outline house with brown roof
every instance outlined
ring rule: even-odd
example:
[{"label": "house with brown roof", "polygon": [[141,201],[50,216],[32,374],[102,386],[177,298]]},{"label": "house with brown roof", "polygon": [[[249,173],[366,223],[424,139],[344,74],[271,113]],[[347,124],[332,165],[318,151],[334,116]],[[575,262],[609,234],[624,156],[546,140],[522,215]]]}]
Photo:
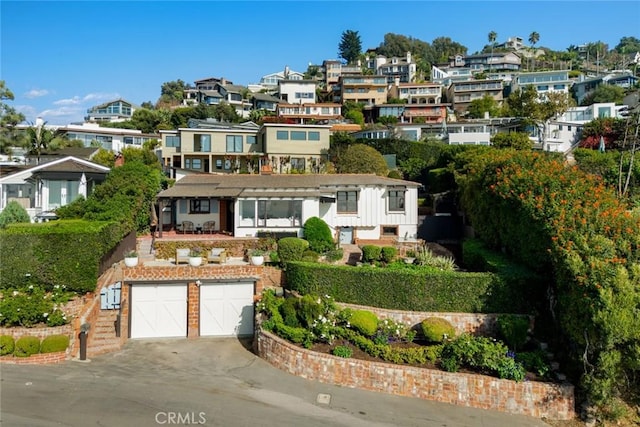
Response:
[{"label": "house with brown roof", "polygon": [[304,223],[311,217],[319,217],[328,224],[336,239],[342,244],[349,244],[361,240],[394,239],[411,241],[417,237],[418,215],[417,203],[419,183],[377,176],[372,174],[295,174],[249,175],[245,174],[227,175],[193,174],[184,177],[176,182],[174,186],[157,194],[157,202],[164,212],[171,212],[160,219],[159,229],[171,227],[179,228],[183,221],[191,221],[197,228],[208,221],[215,221],[215,231],[228,233],[238,237],[255,237],[262,231],[278,233],[288,232],[302,237]]}]

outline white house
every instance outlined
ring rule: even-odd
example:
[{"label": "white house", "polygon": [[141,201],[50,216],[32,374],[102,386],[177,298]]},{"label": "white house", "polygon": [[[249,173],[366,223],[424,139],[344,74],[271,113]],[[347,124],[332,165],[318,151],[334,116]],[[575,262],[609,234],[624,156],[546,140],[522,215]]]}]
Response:
[{"label": "white house", "polygon": [[551,121],[547,127],[547,133],[544,146],[541,141],[538,128],[534,128],[530,138],[534,143],[534,148],[546,151],[559,152],[566,153],[580,142],[583,125],[597,118],[613,117],[616,118],[624,118],[621,114],[623,110],[626,106],[613,103],[596,103],[591,105],[570,108],[563,114],[554,120]]},{"label": "white house", "polygon": [[283,101],[290,104],[305,104],[309,103],[316,104],[316,88],[317,82],[313,80],[280,80],[278,83],[279,98]]},{"label": "white house", "polygon": [[[191,221],[197,230],[205,221],[215,221],[215,231],[232,233],[235,237],[256,237],[259,231],[289,232],[302,236],[304,222],[311,217],[319,217],[329,225],[337,241],[343,244],[352,243],[359,239],[372,240],[384,238],[396,238],[400,240],[412,240],[417,237],[418,215],[417,196],[419,183],[365,174],[328,174],[220,175],[199,174],[185,176],[172,187],[159,193],[156,199],[164,212],[170,211],[171,226],[180,229],[183,221]],[[166,227],[164,215],[160,229]]]},{"label": "white house", "polygon": [[10,201],[15,200],[27,210],[32,221],[36,221],[47,216],[43,214],[70,203],[80,196],[87,197],[93,190],[94,186],[104,181],[110,169],[104,166],[85,160],[70,156],[31,167],[21,169],[0,178],[0,211],[2,211]]}]

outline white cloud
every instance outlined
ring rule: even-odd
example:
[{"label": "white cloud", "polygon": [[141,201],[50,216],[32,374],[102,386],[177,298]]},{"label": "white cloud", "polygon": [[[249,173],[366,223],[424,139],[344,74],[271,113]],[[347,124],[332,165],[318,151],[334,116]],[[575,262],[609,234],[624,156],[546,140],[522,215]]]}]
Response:
[{"label": "white cloud", "polygon": [[53,102],[54,105],[76,105],[81,103],[81,99],[77,96],[72,97],[74,98],[70,98],[58,100]]},{"label": "white cloud", "polygon": [[31,99],[48,95],[50,93],[48,90],[44,89],[33,89],[24,94],[25,98]]},{"label": "white cloud", "polygon": [[90,101],[109,100],[109,101],[119,99],[120,95],[117,93],[91,93],[84,96],[83,99],[84,102]]}]

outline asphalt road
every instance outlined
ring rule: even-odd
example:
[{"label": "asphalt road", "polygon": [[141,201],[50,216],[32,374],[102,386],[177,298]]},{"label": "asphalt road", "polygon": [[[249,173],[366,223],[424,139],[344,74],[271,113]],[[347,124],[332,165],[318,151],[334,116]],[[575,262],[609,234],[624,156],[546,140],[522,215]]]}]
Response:
[{"label": "asphalt road", "polygon": [[130,340],[121,352],[101,356],[87,362],[68,361],[58,365],[36,366],[0,365],[0,424],[7,427],[98,426],[146,426],[195,425],[218,426],[302,426],[306,427],[351,426],[361,427],[395,426],[483,427],[504,426],[548,426],[543,421],[534,418],[438,403],[417,399],[328,385],[292,376],[273,367],[247,349],[251,344],[233,339],[200,339],[195,340],[177,339],[173,340],[141,341]]}]

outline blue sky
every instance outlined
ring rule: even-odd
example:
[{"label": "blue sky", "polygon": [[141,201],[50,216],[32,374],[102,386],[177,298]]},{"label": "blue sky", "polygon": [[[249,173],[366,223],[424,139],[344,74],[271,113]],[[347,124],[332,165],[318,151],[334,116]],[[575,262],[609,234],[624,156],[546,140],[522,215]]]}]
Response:
[{"label": "blue sky", "polygon": [[490,30],[497,31],[499,43],[512,36],[527,38],[533,30],[540,34],[538,45],[557,50],[588,42],[603,41],[613,48],[623,36],[640,37],[640,1],[395,1],[198,1],[109,1],[2,1],[0,5],[0,77],[16,97],[9,103],[24,114],[30,123],[40,116],[50,124],[62,125],[82,120],[87,108],[120,97],[137,104],[158,99],[162,83],[179,79],[189,83],[206,77],[224,77],[238,84],[257,83],[263,75],[283,70],[285,66],[304,73],[309,63],[321,64],[324,59],[336,59],[342,31],[358,30],[364,49],[378,47],[388,32],[429,42],[442,35],[466,46],[470,54],[483,48]]}]

